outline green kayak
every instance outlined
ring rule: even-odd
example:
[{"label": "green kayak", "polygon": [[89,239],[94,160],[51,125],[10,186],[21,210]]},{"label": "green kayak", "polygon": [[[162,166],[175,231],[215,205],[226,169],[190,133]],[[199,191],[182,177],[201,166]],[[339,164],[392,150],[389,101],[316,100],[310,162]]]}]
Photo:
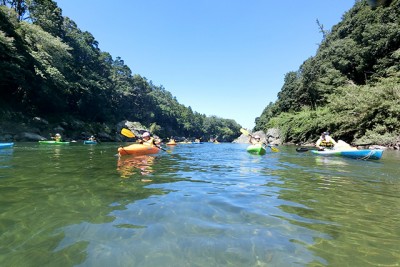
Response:
[{"label": "green kayak", "polygon": [[44,144],[57,145],[63,145],[70,144],[70,142],[56,141],[51,141],[46,140],[42,141],[39,141],[40,144]]},{"label": "green kayak", "polygon": [[266,154],[266,150],[264,146],[260,144],[256,144],[258,145],[251,145],[247,147],[247,152],[252,153],[250,154],[262,155]]}]

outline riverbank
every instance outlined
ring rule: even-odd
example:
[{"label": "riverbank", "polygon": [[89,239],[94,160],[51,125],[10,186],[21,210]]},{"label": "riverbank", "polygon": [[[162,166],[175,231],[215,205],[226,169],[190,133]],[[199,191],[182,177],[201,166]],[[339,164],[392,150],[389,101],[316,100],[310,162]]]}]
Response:
[{"label": "riverbank", "polygon": [[[34,142],[42,140],[48,140],[57,133],[62,135],[63,140],[68,141],[74,141],[85,140],[93,135],[98,139],[102,141],[119,142],[125,139],[120,133],[121,128],[126,127],[126,123],[131,123],[133,122],[123,121],[115,124],[105,123],[89,123],[73,118],[67,118],[61,121],[53,120],[49,120],[39,117],[28,118],[24,116],[14,117],[11,119],[4,119],[0,120],[0,142]],[[136,126],[140,129],[145,128],[139,124]]]}]

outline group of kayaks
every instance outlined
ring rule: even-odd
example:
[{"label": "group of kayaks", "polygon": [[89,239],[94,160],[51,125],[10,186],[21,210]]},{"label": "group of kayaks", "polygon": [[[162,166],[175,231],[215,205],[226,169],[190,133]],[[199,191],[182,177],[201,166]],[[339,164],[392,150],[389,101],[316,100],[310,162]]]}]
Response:
[{"label": "group of kayaks", "polygon": [[[40,143],[38,144],[60,145],[67,145],[71,143],[72,142],[66,141],[62,141],[46,140],[37,141]],[[97,144],[97,141],[88,140],[84,140],[83,143],[84,144]]]},{"label": "group of kayaks", "polygon": [[[301,148],[296,151],[301,152],[310,151],[314,155],[329,157],[332,156],[338,156],[356,159],[365,159],[377,160],[381,159],[383,153],[383,149],[358,149],[354,148],[340,149],[327,149],[322,151],[314,149],[309,150],[306,148]],[[138,155],[157,154],[162,148],[156,145],[136,144],[137,143],[127,146],[118,148],[118,153],[120,156],[127,155]],[[254,145],[249,145],[246,150],[251,154],[260,155],[265,155],[267,152],[267,146],[260,144]],[[71,142],[47,141],[39,141],[40,144],[63,145],[69,144]],[[12,141],[7,143],[0,143],[0,149],[7,148],[11,148],[15,145]],[[86,140],[83,144],[95,144],[98,142],[94,141]],[[165,145],[177,145],[171,143]]]}]

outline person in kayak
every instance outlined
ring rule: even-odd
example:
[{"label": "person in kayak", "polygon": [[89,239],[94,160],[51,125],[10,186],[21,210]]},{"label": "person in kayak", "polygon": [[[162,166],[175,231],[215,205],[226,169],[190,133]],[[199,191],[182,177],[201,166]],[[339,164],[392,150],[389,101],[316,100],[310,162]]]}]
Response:
[{"label": "person in kayak", "polygon": [[261,141],[261,137],[258,135],[253,135],[255,136],[250,135],[249,138],[249,143],[253,145],[261,145],[264,143],[262,142]]},{"label": "person in kayak", "polygon": [[61,142],[62,140],[62,138],[60,134],[58,133],[56,133],[54,137],[50,137],[53,139],[57,142]]},{"label": "person in kayak", "polygon": [[320,137],[317,141],[316,143],[316,147],[320,150],[324,150],[326,148],[333,148],[337,143],[331,136],[330,138],[329,132],[323,132]]},{"label": "person in kayak", "polygon": [[145,132],[142,134],[142,138],[139,142],[140,144],[151,145],[156,145],[155,141],[153,137],[151,137],[149,132]]},{"label": "person in kayak", "polygon": [[96,139],[93,135],[87,140],[92,141],[96,141]]}]

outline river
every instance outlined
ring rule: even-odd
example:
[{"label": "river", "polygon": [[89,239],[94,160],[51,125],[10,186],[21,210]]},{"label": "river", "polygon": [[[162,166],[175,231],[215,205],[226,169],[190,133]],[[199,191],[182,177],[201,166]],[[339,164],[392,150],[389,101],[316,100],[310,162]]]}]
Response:
[{"label": "river", "polygon": [[308,153],[298,153],[292,146],[281,146],[278,153],[269,151],[265,156],[249,155],[244,144],[179,144],[155,155],[115,157],[119,143],[103,143],[96,145],[73,144],[61,146],[41,145],[34,143],[16,143],[13,149],[0,149],[0,266],[152,266],[361,266],[400,266],[400,151],[385,151],[381,160],[369,161],[332,157],[326,158]]}]

